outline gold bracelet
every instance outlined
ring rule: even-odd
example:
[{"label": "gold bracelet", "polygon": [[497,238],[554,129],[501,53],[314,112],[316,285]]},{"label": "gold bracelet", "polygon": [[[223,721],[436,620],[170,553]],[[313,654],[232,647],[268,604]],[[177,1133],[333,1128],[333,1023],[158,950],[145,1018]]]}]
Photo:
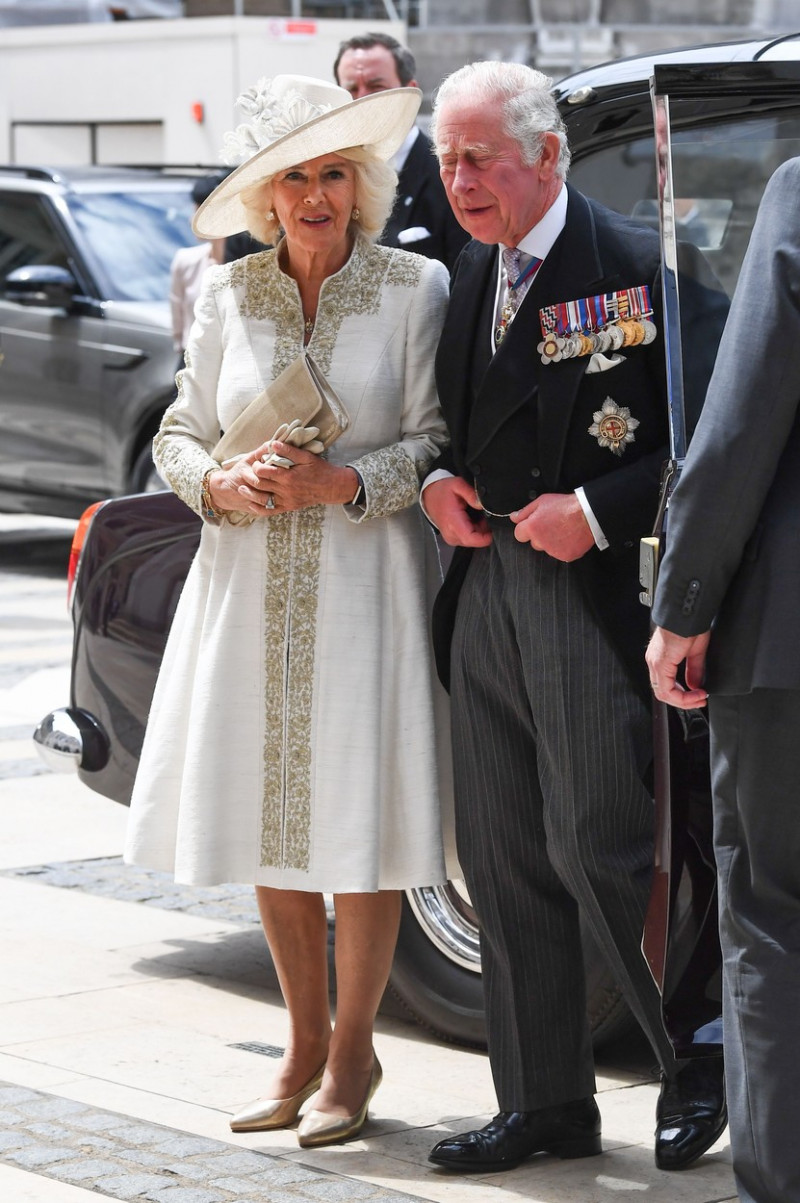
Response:
[{"label": "gold bracelet", "polygon": [[204,516],[210,519],[221,519],[222,514],[215,510],[209,491],[209,477],[216,468],[211,468],[204,475],[201,482],[201,493]]}]

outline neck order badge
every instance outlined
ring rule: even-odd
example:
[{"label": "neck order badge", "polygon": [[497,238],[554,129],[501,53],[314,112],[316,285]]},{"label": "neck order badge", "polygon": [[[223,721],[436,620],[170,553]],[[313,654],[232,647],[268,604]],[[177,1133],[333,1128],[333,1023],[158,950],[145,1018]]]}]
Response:
[{"label": "neck order badge", "polygon": [[503,249],[502,253],[506,270],[507,280],[506,297],[501,310],[500,320],[495,332],[495,342],[498,347],[506,334],[508,327],[513,319],[535,274],[542,262],[539,258],[533,256],[522,270],[520,270],[520,259],[521,253],[517,247]]}]

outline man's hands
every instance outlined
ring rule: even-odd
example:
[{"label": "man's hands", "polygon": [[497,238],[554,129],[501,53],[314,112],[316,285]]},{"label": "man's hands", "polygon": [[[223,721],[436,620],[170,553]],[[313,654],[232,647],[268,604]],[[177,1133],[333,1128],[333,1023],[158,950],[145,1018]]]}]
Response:
[{"label": "man's hands", "polygon": [[[708,694],[702,686],[706,655],[711,632],[707,631],[695,636],[683,637],[657,626],[652,636],[646,655],[651,685],[656,699],[682,709],[695,709],[706,705]],[[677,683],[678,668],[685,662],[686,688]]]},{"label": "man's hands", "polygon": [[[575,493],[570,494],[545,494],[510,516],[516,539],[561,561],[568,562],[581,558],[594,544],[594,537]],[[424,488],[423,501],[425,510],[447,543],[453,546],[483,547],[491,544],[492,536],[487,520],[474,512],[481,508],[473,486],[459,476],[452,476],[435,481]]]},{"label": "man's hands", "polygon": [[449,476],[435,481],[425,487],[423,495],[424,509],[446,542],[450,546],[485,547],[491,543],[492,537],[486,518],[471,512],[479,508],[474,488],[459,476]]},{"label": "man's hands", "polygon": [[511,515],[511,520],[515,525],[515,538],[521,542],[528,542],[533,548],[544,552],[553,558],[563,562],[571,562],[580,558],[595,545],[594,537],[575,493],[564,494],[544,494],[519,511]]}]

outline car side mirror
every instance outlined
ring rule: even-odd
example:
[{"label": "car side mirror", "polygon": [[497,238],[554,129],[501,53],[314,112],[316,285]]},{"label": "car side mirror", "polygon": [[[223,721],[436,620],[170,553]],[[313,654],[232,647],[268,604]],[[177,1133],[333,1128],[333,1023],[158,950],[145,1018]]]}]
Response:
[{"label": "car side mirror", "polygon": [[78,291],[77,281],[70,271],[60,266],[42,264],[22,267],[13,270],[6,275],[3,281],[2,295],[5,300],[26,306],[63,309],[69,309]]}]

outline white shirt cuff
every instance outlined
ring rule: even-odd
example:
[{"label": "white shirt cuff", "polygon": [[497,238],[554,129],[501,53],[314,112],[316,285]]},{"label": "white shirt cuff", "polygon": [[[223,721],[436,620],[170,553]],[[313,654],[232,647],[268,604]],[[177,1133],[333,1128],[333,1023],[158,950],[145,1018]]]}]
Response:
[{"label": "white shirt cuff", "polygon": [[583,487],[578,487],[575,491],[576,496],[582,509],[591,530],[596,546],[601,550],[608,548],[609,544],[596,518],[585,494]]},{"label": "white shirt cuff", "polygon": [[437,531],[438,528],[429,515],[425,507],[423,499],[425,489],[431,484],[438,480],[452,478],[454,474],[444,469],[438,469],[428,475],[423,482],[421,488],[419,502],[422,511],[426,518]]}]

